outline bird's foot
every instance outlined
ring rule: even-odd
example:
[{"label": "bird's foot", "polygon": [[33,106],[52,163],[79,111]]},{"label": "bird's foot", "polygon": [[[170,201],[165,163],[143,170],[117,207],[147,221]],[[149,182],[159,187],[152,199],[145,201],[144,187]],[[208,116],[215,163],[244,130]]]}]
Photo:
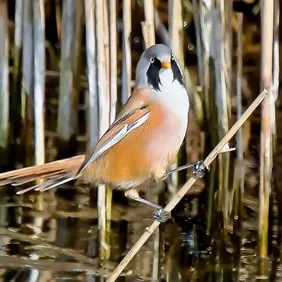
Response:
[{"label": "bird's foot", "polygon": [[167,211],[165,211],[161,208],[153,212],[153,218],[160,222],[164,223],[165,222],[171,217],[171,213]]},{"label": "bird's foot", "polygon": [[210,170],[211,169],[207,166],[205,166],[203,161],[199,161],[194,165],[193,170],[193,175],[198,178],[202,178],[205,174],[206,172]]}]

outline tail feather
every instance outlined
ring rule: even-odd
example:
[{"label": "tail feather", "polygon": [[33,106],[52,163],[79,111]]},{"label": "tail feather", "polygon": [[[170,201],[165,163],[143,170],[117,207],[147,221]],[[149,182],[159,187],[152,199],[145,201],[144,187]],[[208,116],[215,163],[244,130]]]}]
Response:
[{"label": "tail feather", "polygon": [[0,186],[11,184],[14,186],[18,186],[29,183],[33,181],[42,179],[44,182],[27,188],[20,191],[16,194],[22,194],[32,190],[41,190],[45,191],[58,186],[62,184],[75,179],[76,172],[84,160],[85,156],[83,155],[78,156],[45,164],[25,168],[3,173],[0,174]]}]

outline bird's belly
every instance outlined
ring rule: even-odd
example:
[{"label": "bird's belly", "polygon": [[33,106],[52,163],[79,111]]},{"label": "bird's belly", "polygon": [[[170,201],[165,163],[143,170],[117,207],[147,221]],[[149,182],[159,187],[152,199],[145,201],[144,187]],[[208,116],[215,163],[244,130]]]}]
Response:
[{"label": "bird's belly", "polygon": [[146,154],[151,156],[152,164],[153,168],[156,165],[165,167],[169,164],[170,158],[176,155],[184,139],[186,133],[187,125],[187,118],[183,120],[178,117],[174,115],[170,115],[165,117],[159,125],[159,127],[155,129],[154,135],[148,143],[146,147]]},{"label": "bird's belly", "polygon": [[177,154],[185,135],[187,124],[187,120],[180,120],[175,114],[167,115],[167,112],[156,111],[152,110],[148,121],[140,127],[131,132],[96,161],[92,169],[90,167],[84,172],[94,179],[101,183],[107,183],[123,189],[127,189],[138,186],[150,178],[154,173],[156,168],[160,166],[166,168],[171,156]]}]

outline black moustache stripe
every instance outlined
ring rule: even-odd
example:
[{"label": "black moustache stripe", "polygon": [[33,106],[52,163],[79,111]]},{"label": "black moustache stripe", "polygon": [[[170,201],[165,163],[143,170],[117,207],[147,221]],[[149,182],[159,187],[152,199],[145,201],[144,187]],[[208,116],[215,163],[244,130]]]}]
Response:
[{"label": "black moustache stripe", "polygon": [[[161,70],[161,62],[157,59],[155,59],[154,63],[150,64],[150,66],[147,72],[148,82],[155,90],[160,91],[160,87],[161,83],[159,75],[159,71]],[[183,76],[182,75],[178,65],[175,60],[172,60],[171,63],[171,67],[173,74],[174,81],[175,80],[177,80],[180,84],[184,86]]]},{"label": "black moustache stripe", "polygon": [[161,82],[160,81],[159,72],[161,68],[161,62],[159,60],[155,59],[154,63],[150,64],[150,66],[147,72],[148,82],[155,90],[160,91],[160,86]]}]

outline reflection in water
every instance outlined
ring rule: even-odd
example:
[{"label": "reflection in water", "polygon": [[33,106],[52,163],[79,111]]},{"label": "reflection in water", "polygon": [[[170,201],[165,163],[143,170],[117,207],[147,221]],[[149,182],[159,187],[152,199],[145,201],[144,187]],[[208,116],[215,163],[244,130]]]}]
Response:
[{"label": "reflection in water", "polygon": [[[65,187],[55,192],[48,192],[40,194],[32,193],[19,197],[10,188],[0,190],[0,235],[0,269],[1,281],[41,282],[50,281],[104,281],[116,265],[139,238],[145,229],[152,221],[152,210],[137,203],[114,204],[111,226],[111,260],[99,262],[98,257],[98,238],[97,211],[93,202],[93,193],[89,193],[89,189],[81,187],[74,189]],[[242,230],[240,234],[230,234],[223,240],[221,218],[214,218],[212,236],[206,237],[203,215],[197,198],[186,198],[174,212],[172,220],[160,226],[160,230],[152,236],[128,266],[119,281],[129,282],[140,281],[182,282],[187,281],[255,281],[264,278],[258,275],[256,256],[256,233],[248,228]],[[278,262],[276,276],[282,275],[281,266]],[[74,250],[78,255],[75,259],[72,252],[66,249]],[[50,244],[58,247],[50,247]]]}]

